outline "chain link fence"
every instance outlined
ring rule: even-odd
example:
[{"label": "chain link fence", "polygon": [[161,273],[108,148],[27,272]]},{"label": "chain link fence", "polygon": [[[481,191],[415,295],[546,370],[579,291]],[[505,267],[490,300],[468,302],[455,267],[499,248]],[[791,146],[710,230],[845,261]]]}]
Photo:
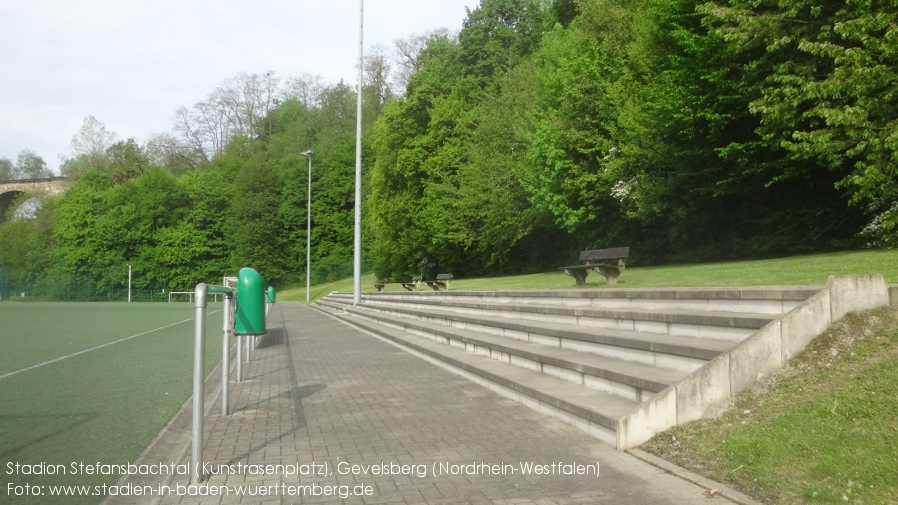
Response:
[{"label": "chain link fence", "polygon": [[[108,275],[79,274],[50,272],[36,273],[22,273],[5,266],[0,266],[0,300],[17,299],[23,301],[129,301],[127,265],[118,265],[104,269]],[[192,291],[194,286],[170,286],[166,283],[152,280],[135,268],[132,272],[131,279],[130,300],[136,302],[168,302],[170,292]],[[324,259],[313,261],[311,267],[311,284],[321,284],[351,277],[355,274],[353,262],[340,259]],[[305,285],[305,264],[298,271],[274,285],[278,288]],[[170,297],[172,301],[188,301],[188,296],[177,295]],[[363,272],[370,268],[370,262],[362,261]],[[222,279],[212,280],[216,283]]]},{"label": "chain link fence", "polygon": [[[108,278],[100,279],[90,274],[56,273],[29,273],[21,274],[6,267],[0,266],[0,299],[5,300],[16,299],[24,301],[129,301],[129,291],[127,275],[119,282],[109,282]],[[147,282],[134,273],[130,290],[130,299],[135,302],[168,301],[168,287],[157,283]]]}]

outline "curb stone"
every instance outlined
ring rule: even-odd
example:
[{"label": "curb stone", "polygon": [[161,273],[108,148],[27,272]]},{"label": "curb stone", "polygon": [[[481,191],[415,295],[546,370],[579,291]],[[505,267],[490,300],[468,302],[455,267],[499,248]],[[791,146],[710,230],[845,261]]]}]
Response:
[{"label": "curb stone", "polygon": [[754,499],[740,492],[694,473],[670,462],[654,455],[638,449],[629,449],[625,451],[635,457],[682,479],[706,489],[709,494],[709,498],[716,496],[721,496],[730,500],[740,505],[765,505],[764,503]]}]

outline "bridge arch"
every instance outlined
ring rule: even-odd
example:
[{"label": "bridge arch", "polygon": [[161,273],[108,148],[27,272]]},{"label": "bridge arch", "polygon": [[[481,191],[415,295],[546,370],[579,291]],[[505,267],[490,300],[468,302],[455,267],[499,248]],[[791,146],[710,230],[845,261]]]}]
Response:
[{"label": "bridge arch", "polygon": [[18,197],[24,193],[39,193],[58,194],[64,192],[68,186],[67,182],[69,178],[59,177],[49,177],[51,178],[8,180],[0,180],[0,225],[6,221],[6,216],[10,206]]},{"label": "bridge arch", "polygon": [[9,210],[10,206],[18,197],[24,193],[23,191],[11,190],[0,194],[0,224],[2,224],[6,221],[7,217],[7,211]]}]

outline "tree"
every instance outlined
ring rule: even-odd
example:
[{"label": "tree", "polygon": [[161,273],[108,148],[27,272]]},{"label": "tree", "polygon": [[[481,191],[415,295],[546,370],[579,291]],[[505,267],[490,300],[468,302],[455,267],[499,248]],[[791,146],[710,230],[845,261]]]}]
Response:
[{"label": "tree", "polygon": [[160,246],[160,261],[168,266],[170,274],[169,281],[171,286],[189,286],[215,279],[230,271],[230,245],[228,231],[229,207],[234,195],[234,169],[222,160],[215,160],[202,170],[192,171],[178,179],[189,202],[185,218],[172,229],[161,230],[158,238]]},{"label": "tree", "polygon": [[151,135],[145,147],[145,153],[148,160],[151,165],[162,167],[176,175],[180,175],[192,170],[197,169],[204,159],[204,154],[191,146],[184,140],[176,138],[173,134],[167,133]]},{"label": "tree", "polygon": [[193,158],[199,160],[199,163],[207,162],[216,156],[221,154],[228,139],[228,127],[225,115],[208,102],[199,102],[191,108],[179,107],[176,111],[174,121],[173,131],[180,141],[176,145],[168,145],[169,151],[182,150],[193,154],[193,156],[187,155],[187,159]]},{"label": "tree", "polygon": [[[281,101],[283,93],[279,88],[280,79],[270,71],[263,74],[248,74],[242,73],[226,80],[208,95],[207,99],[196,103],[192,108],[178,107],[175,117],[174,132],[179,138],[178,150],[189,148],[201,162],[206,162],[223,153],[225,148],[233,137],[255,138],[258,134],[271,133],[272,125],[265,123],[270,113]],[[169,144],[167,149],[171,151],[176,147]]]},{"label": "tree", "polygon": [[72,178],[77,178],[90,169],[108,171],[109,165],[109,159],[106,152],[115,142],[116,134],[107,130],[105,124],[98,120],[94,116],[90,115],[85,118],[82,126],[76,135],[71,139],[72,157],[64,159],[63,163],[60,169],[63,175]]},{"label": "tree", "polygon": [[300,76],[288,79],[286,86],[282,94],[284,99],[281,103],[286,99],[293,98],[297,100],[309,110],[319,105],[318,100],[322,92],[326,85],[320,75],[301,74]]},{"label": "tree", "polygon": [[108,292],[123,287],[128,264],[141,273],[134,281],[137,288],[168,288],[170,263],[173,253],[165,248],[184,243],[177,237],[190,207],[187,194],[172,174],[158,168],[153,168],[136,177],[115,185],[108,174],[93,170],[84,173],[77,183],[62,196],[53,233],[57,246],[54,259],[62,272],[89,275],[92,291]]},{"label": "tree", "polygon": [[30,179],[45,178],[53,175],[42,158],[32,151],[28,149],[24,149],[18,155],[16,164],[13,170],[18,176],[17,178]]},{"label": "tree", "polygon": [[566,27],[575,19],[578,14],[577,0],[552,0],[551,11],[555,21],[565,27]]},{"label": "tree", "polygon": [[79,273],[88,273],[94,263],[109,263],[109,251],[104,245],[106,229],[103,222],[109,208],[108,203],[109,193],[112,187],[112,181],[107,174],[93,169],[83,173],[75,185],[64,193],[60,201],[57,219],[53,232],[58,248],[55,254],[57,262],[65,272]]},{"label": "tree", "polygon": [[280,198],[280,181],[266,165],[262,156],[257,153],[248,158],[240,168],[234,181],[234,195],[231,203],[228,230],[229,243],[231,255],[230,266],[235,270],[247,266],[251,266],[261,273],[267,282],[275,282],[283,278],[289,269],[281,252],[284,246],[281,236],[281,231],[277,218],[277,211]]},{"label": "tree", "polygon": [[117,142],[108,148],[106,153],[109,160],[109,172],[114,183],[121,184],[127,180],[139,177],[142,174],[150,167],[150,161],[145,149],[139,146],[133,138],[130,138],[126,141],[121,141]]},{"label": "tree", "polygon": [[142,273],[139,280],[134,285],[139,288],[168,286],[168,264],[160,259],[164,249],[172,244],[161,243],[172,236],[166,231],[177,228],[186,216],[189,208],[186,192],[173,175],[159,168],[152,168],[137,177],[113,187],[108,197],[109,210],[103,224],[113,231],[105,236],[104,248],[115,256],[110,262],[109,267],[130,264]]},{"label": "tree", "polygon": [[10,159],[4,158],[0,158],[0,180],[8,180],[13,178],[13,165]]},{"label": "tree", "polygon": [[32,227],[31,223],[27,220],[8,220],[2,225],[0,225],[0,265],[20,274],[25,274],[29,271],[27,259]]},{"label": "tree", "polygon": [[539,0],[482,0],[479,6],[469,11],[458,37],[459,44],[461,48],[461,60],[482,87],[487,86],[495,75],[509,70],[536,49],[547,26],[548,16],[543,2]]},{"label": "tree", "polygon": [[[838,191],[828,191],[841,201],[841,189],[849,190],[852,203],[867,203],[875,214],[871,228],[874,238],[885,239],[898,221],[895,177],[898,148],[895,132],[898,127],[898,109],[895,98],[898,93],[898,50],[893,42],[898,36],[898,7],[892,2],[870,1],[831,3],[802,0],[747,2],[735,0],[724,6],[709,4],[700,9],[722,37],[741,53],[754,55],[749,67],[757,74],[756,89],[748,109],[760,118],[756,131],[760,138],[755,144],[770,152],[784,151],[778,173],[771,177],[770,185],[794,180],[798,184],[823,179],[837,185]],[[817,215],[817,223],[826,221]]]},{"label": "tree", "polygon": [[526,122],[529,99],[525,93],[502,97],[506,76],[522,63],[538,45],[548,18],[543,2],[526,0],[487,0],[469,14],[457,39],[445,32],[433,33],[422,45],[417,38],[399,46],[406,69],[415,70],[408,81],[404,100],[388,103],[373,133],[377,159],[371,178],[371,228],[375,236],[374,256],[377,276],[401,278],[443,269],[470,273],[507,267],[511,249],[530,229],[522,210],[529,207],[515,169],[525,158],[526,151],[514,122]]},{"label": "tree", "polygon": [[414,34],[402,39],[395,40],[391,63],[393,69],[391,82],[392,88],[397,95],[403,94],[412,76],[421,70],[422,66],[419,56],[431,39],[438,39],[455,40],[455,36],[445,29],[441,29],[419,34]]},{"label": "tree", "polygon": [[15,164],[5,158],[0,158],[0,180],[25,179],[32,179],[52,177],[53,173],[48,169],[44,160],[33,151],[28,149],[23,149],[18,155]]},{"label": "tree", "polygon": [[[210,243],[205,240],[202,231],[198,230],[188,221],[181,221],[171,226],[160,228],[155,234],[156,248],[153,258],[161,266],[165,268],[164,284],[171,290],[187,291],[201,282],[207,282],[220,277],[227,269],[210,261],[213,253]],[[142,277],[141,281],[145,283],[146,279]],[[153,265],[144,265],[149,268]]]},{"label": "tree", "polygon": [[[425,203],[422,199],[430,182],[439,180],[453,172],[463,160],[448,153],[459,140],[454,137],[457,123],[464,120],[455,113],[461,110],[463,116],[468,114],[461,93],[451,96],[453,87],[461,87],[458,82],[465,81],[464,68],[459,61],[459,46],[446,36],[434,36],[419,54],[421,70],[411,77],[404,100],[388,102],[372,131],[376,162],[371,173],[371,210],[370,223],[374,236],[375,269],[380,277],[408,277],[421,274],[423,269],[435,267],[434,247],[429,242],[429,227],[423,220]],[[467,79],[468,88],[473,87],[471,79]],[[441,149],[443,156],[436,155]]]},{"label": "tree", "polygon": [[624,222],[619,198],[615,198],[615,187],[619,194],[639,172],[640,146],[644,139],[639,116],[640,93],[648,72],[642,59],[646,20],[650,13],[642,0],[604,0],[589,4],[567,29],[556,29],[545,37],[535,60],[536,77],[539,81],[536,110],[527,133],[532,171],[522,176],[522,182],[529,193],[531,202],[543,214],[553,216],[558,226],[565,231],[582,235],[589,242],[604,242],[621,234]]},{"label": "tree", "polygon": [[534,82],[532,68],[523,63],[502,77],[495,93],[480,103],[462,137],[458,157],[461,161],[455,175],[432,182],[426,189],[422,221],[427,222],[435,249],[445,251],[439,259],[440,266],[463,275],[518,271],[533,265],[531,256],[520,255],[516,246],[535,230],[542,232],[545,221],[535,214],[518,176],[528,168],[526,139],[521,127],[532,113]]},{"label": "tree", "polygon": [[279,79],[271,70],[262,74],[248,74],[242,73],[228,79],[210,95],[208,102],[214,105],[227,120],[227,130],[229,136],[241,136],[253,138],[257,131],[268,131],[267,127],[260,123],[278,103],[278,91]]},{"label": "tree", "polygon": [[391,67],[388,56],[386,47],[380,44],[376,44],[369,49],[364,58],[364,85],[372,90],[372,92],[375,97],[374,103],[382,107],[394,94],[390,86],[391,78]]}]

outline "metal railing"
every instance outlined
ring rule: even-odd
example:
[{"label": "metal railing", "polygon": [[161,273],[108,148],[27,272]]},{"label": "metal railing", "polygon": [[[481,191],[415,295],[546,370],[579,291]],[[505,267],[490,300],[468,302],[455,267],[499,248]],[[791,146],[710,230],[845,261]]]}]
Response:
[{"label": "metal railing", "polygon": [[[246,331],[246,362],[250,361],[252,351],[256,346],[256,335],[264,334],[267,323],[267,317],[275,298],[274,288],[269,287],[265,299],[264,314],[261,321],[261,329],[240,330],[240,325],[235,325],[237,306],[237,295],[247,296],[246,292],[241,291],[240,287],[208,285],[200,282],[193,293],[195,313],[194,342],[193,399],[191,465],[190,483],[198,484],[207,478],[202,472],[203,464],[204,419],[205,407],[205,358],[206,312],[209,295],[222,295],[224,304],[222,334],[221,391],[222,417],[230,417],[230,337],[235,334],[237,338],[236,347],[236,382],[243,382],[242,364],[243,332]],[[264,294],[260,291],[249,294],[249,303],[257,294],[261,299]],[[235,278],[225,278],[224,283],[229,284]]]}]

